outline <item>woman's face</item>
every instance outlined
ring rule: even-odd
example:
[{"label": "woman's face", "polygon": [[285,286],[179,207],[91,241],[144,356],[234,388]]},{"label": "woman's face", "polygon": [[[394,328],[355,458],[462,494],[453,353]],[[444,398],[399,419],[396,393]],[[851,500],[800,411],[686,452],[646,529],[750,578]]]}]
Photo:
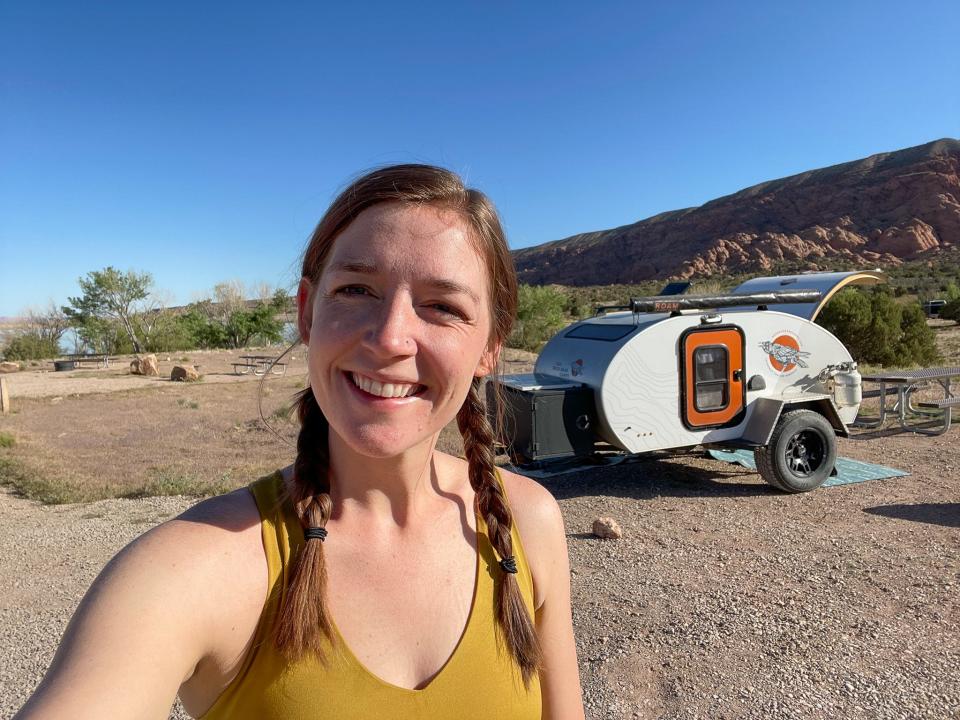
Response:
[{"label": "woman's face", "polygon": [[314,395],[335,433],[355,451],[373,457],[391,457],[428,440],[455,417],[464,400],[474,375],[487,375],[496,359],[488,347],[491,329],[488,275],[459,213],[435,207],[388,203],[367,208],[337,238],[313,292],[305,280],[298,295],[301,332],[309,346],[309,376]]}]

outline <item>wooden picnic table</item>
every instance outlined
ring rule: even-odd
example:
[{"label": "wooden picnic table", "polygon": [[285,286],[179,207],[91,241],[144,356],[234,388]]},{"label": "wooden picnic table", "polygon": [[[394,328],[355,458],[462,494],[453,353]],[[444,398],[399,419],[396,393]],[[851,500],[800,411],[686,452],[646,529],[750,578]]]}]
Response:
[{"label": "wooden picnic table", "polygon": [[252,371],[256,375],[263,375],[269,372],[280,375],[285,374],[286,367],[286,363],[279,361],[280,356],[266,355],[243,355],[239,356],[240,362],[232,363],[235,374],[246,374]]},{"label": "wooden picnic table", "polygon": [[53,362],[58,363],[95,363],[98,368],[109,368],[110,357],[106,354],[82,354],[70,354],[64,355]]},{"label": "wooden picnic table", "polygon": [[[862,376],[862,381],[879,384],[879,390],[876,394],[880,399],[879,419],[872,421],[857,422],[857,427],[874,428],[881,426],[885,421],[888,410],[896,413],[898,422],[904,430],[929,435],[941,435],[949,429],[952,421],[952,408],[960,404],[960,398],[954,397],[952,390],[952,378],[960,376],[960,367],[952,366],[883,372]],[[934,382],[942,387],[944,395],[942,399],[917,403],[916,408],[911,402],[911,395],[922,386]],[[932,429],[923,428],[909,424],[908,420],[919,418],[929,419],[940,417],[943,421],[942,425]],[[891,390],[895,390],[896,400],[893,406],[888,409],[886,398]]]}]

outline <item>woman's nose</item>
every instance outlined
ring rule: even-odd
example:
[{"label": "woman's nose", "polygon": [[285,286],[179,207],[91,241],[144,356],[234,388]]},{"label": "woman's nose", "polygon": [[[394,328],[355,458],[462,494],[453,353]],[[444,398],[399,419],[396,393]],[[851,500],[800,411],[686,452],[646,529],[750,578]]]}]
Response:
[{"label": "woman's nose", "polygon": [[374,324],[367,332],[367,343],[371,349],[382,355],[393,357],[400,355],[413,355],[416,351],[415,329],[419,318],[410,300],[399,294],[391,298],[386,298],[381,302],[380,312],[376,315]]}]

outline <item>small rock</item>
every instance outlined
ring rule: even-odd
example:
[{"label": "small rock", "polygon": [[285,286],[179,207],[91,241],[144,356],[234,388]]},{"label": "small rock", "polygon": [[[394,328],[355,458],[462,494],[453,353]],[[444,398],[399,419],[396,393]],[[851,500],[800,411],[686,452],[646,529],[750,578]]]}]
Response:
[{"label": "small rock", "polygon": [[607,517],[598,517],[593,523],[592,531],[595,536],[606,539],[618,539],[623,536],[623,532],[620,526],[614,519]]},{"label": "small rock", "polygon": [[0,373],[12,373],[20,371],[20,367],[19,363],[6,361],[8,362],[0,362]]},{"label": "small rock", "polygon": [[200,376],[195,367],[191,366],[181,366],[177,365],[172,369],[170,379],[173,381],[198,381]]}]

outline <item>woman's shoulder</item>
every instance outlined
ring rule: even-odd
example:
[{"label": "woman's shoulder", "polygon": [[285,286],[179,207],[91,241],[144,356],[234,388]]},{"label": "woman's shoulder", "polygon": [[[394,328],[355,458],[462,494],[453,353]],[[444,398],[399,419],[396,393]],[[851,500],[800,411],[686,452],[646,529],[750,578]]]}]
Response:
[{"label": "woman's shoulder", "polygon": [[[121,552],[126,566],[131,570],[163,567],[170,569],[166,580],[180,591],[189,593],[194,611],[210,610],[212,618],[225,613],[224,603],[237,605],[237,611],[250,597],[254,605],[262,604],[266,581],[265,559],[263,551],[259,509],[248,487],[206,499],[189,508],[178,516],[155,527],[135,540]],[[226,588],[231,588],[229,593],[222,592]]]},{"label": "woman's shoulder", "polygon": [[498,468],[498,473],[503,483],[512,512],[519,522],[528,524],[532,527],[544,530],[562,528],[562,518],[559,506],[555,498],[544,486],[532,479],[519,474]]},{"label": "woman's shoulder", "polygon": [[[545,600],[547,588],[552,586],[556,578],[565,579],[569,573],[568,567],[565,524],[558,503],[551,493],[535,480],[497,467],[497,472],[502,482],[513,520],[534,579],[535,604],[538,609]],[[456,458],[465,477],[467,470],[467,461]]]}]

